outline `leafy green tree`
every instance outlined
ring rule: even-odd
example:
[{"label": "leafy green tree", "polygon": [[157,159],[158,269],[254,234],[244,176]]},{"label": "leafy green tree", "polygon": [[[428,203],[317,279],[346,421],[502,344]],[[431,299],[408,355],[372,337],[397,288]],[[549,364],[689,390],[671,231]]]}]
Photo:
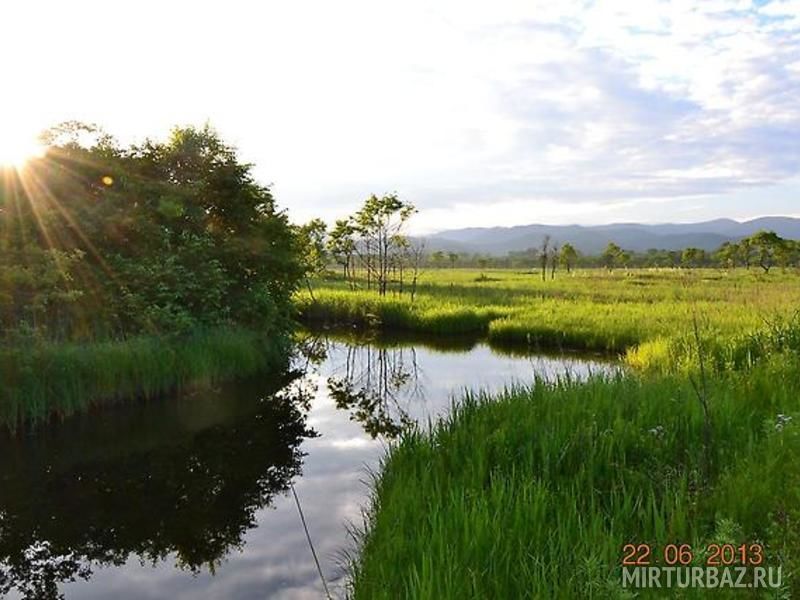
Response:
[{"label": "leafy green tree", "polygon": [[774,232],[762,230],[750,237],[749,241],[755,252],[760,266],[767,274],[776,261],[776,257],[780,257],[785,250],[784,248],[786,241]]},{"label": "leafy green tree", "polygon": [[749,270],[754,259],[754,248],[751,238],[744,238],[738,243],[739,253],[739,259],[745,267]]},{"label": "leafy green tree", "polygon": [[297,245],[301,260],[305,270],[305,283],[313,299],[313,291],[309,277],[317,277],[323,275],[327,267],[328,262],[326,241],[327,227],[322,219],[316,218],[305,224],[297,227],[296,234]]},{"label": "leafy green tree", "polygon": [[337,263],[342,266],[344,278],[353,286],[353,261],[356,249],[355,235],[356,231],[352,223],[349,219],[341,219],[336,221],[334,226],[329,235],[328,240],[328,251]]},{"label": "leafy green tree", "polygon": [[[122,336],[145,332],[168,332],[232,322],[283,332],[288,327],[292,295],[303,272],[285,213],[278,211],[269,189],[257,184],[249,166],[239,161],[233,148],[225,144],[211,128],[176,128],[165,142],[148,141],[138,146],[123,147],[96,127],[73,122],[58,126],[43,136],[51,145],[45,157],[31,162],[23,171],[5,170],[0,185],[0,322],[11,329],[25,324],[50,337],[77,339]],[[20,285],[20,279],[46,264],[52,265],[54,276],[41,277],[33,287]],[[23,302],[34,309],[21,308]]]},{"label": "leafy green tree", "polygon": [[575,248],[569,243],[565,243],[561,248],[559,259],[562,266],[566,269],[567,273],[570,273],[578,259],[578,254]]},{"label": "leafy green tree", "polygon": [[446,260],[446,256],[444,252],[439,249],[431,254],[431,261],[435,267],[443,266]]},{"label": "leafy green tree", "polygon": [[609,242],[601,257],[602,264],[609,270],[612,270],[619,261],[622,253],[622,249],[618,245],[613,242]]},{"label": "leafy green tree", "polygon": [[695,268],[703,266],[706,257],[705,255],[705,251],[698,248],[690,247],[683,250],[681,260],[682,267],[691,268]]},{"label": "leafy green tree", "polygon": [[737,257],[740,255],[741,250],[738,244],[734,242],[726,242],[715,252],[715,258],[719,263],[722,266],[726,268],[736,268]]},{"label": "leafy green tree", "polygon": [[414,206],[399,199],[398,194],[389,194],[379,197],[374,194],[368,198],[363,206],[353,217],[353,224],[362,242],[356,247],[368,271],[368,286],[374,279],[380,295],[385,295],[389,284],[390,271],[398,253],[402,252],[402,241],[404,237],[404,229],[409,219],[417,211]]}]

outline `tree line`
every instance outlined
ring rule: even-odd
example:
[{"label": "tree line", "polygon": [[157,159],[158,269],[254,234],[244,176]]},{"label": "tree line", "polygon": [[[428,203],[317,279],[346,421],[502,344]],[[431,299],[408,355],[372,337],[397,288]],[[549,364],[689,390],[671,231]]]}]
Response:
[{"label": "tree line", "polygon": [[757,268],[768,274],[773,267],[788,268],[800,268],[800,241],[782,238],[773,231],[761,231],[737,241],[726,242],[713,252],[694,247],[677,250],[650,249],[644,252],[636,252],[624,249],[611,241],[602,252],[597,254],[579,253],[571,243],[560,244],[548,236],[544,238],[539,246],[522,251],[513,251],[504,256],[437,251],[430,253],[423,263],[426,268],[508,268],[529,269],[539,271],[543,279],[552,278],[558,268],[568,272],[575,268],[603,268],[611,270],[618,268]]}]

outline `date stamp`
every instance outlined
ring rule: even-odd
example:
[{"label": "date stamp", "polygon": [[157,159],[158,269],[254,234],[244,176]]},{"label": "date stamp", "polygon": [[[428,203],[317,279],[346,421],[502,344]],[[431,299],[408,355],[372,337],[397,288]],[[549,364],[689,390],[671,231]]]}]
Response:
[{"label": "date stamp", "polygon": [[[668,566],[687,566],[695,563],[696,553],[691,544],[666,544],[660,551],[650,544],[642,543],[640,544],[625,544],[622,551],[622,566],[649,566],[655,564],[662,564]],[[707,546],[702,554],[704,566],[758,566],[764,563],[764,551],[762,545],[757,543],[736,545],[730,544],[718,544],[712,543]]]},{"label": "date stamp", "polygon": [[782,568],[765,566],[765,552],[763,546],[757,543],[733,544],[720,544],[712,543],[698,549],[687,543],[671,543],[660,547],[648,543],[624,544],[621,552],[622,586],[626,588],[710,588],[778,589],[782,587]]}]

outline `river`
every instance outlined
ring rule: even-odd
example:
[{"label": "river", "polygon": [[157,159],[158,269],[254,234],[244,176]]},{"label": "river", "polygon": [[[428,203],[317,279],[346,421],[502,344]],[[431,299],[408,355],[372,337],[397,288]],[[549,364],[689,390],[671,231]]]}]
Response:
[{"label": "river", "polygon": [[0,593],[4,598],[88,600],[322,598],[324,591],[291,487],[295,491],[324,575],[333,597],[344,597],[348,558],[355,550],[349,530],[360,525],[370,492],[369,482],[390,442],[408,424],[423,424],[444,414],[465,389],[495,391],[540,377],[552,378],[569,372],[574,378],[617,367],[598,357],[503,352],[476,340],[368,337],[316,334],[305,339],[303,353],[295,360],[296,378],[258,377],[218,386],[199,386],[171,398],[129,403],[84,414],[19,435],[0,434]]}]

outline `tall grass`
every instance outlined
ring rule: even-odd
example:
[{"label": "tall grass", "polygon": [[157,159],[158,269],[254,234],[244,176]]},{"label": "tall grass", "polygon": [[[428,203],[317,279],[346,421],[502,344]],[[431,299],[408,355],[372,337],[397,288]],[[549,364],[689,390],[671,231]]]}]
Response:
[{"label": "tall grass", "polygon": [[13,428],[27,421],[35,422],[53,416],[65,416],[97,405],[134,397],[151,397],[191,383],[212,382],[232,377],[251,374],[261,369],[278,367],[288,354],[287,344],[279,338],[266,339],[258,332],[239,329],[222,329],[197,332],[189,336],[159,337],[142,337],[89,344],[59,344],[37,343],[22,347],[0,349],[0,424]]},{"label": "tall grass", "polygon": [[[354,598],[556,598],[633,597],[621,587],[619,568],[623,543],[644,541],[662,549],[669,542],[689,543],[700,552],[709,542],[762,542],[768,550],[768,564],[797,572],[800,538],[794,531],[800,513],[800,319],[792,317],[800,290],[800,278],[794,273],[763,275],[752,272],[687,271],[583,272],[543,283],[535,274],[494,271],[483,279],[474,271],[439,271],[421,287],[416,303],[396,298],[370,304],[373,326],[390,327],[382,302],[389,302],[408,327],[416,327],[415,314],[434,314],[440,302],[466,310],[483,311],[489,341],[525,346],[603,350],[625,354],[625,361],[639,369],[581,383],[568,379],[509,390],[497,397],[469,394],[446,419],[427,430],[412,430],[389,451],[374,487],[373,503],[361,537],[362,551],[352,564]],[[317,314],[347,318],[371,301],[370,294],[346,292],[330,281],[318,292]],[[800,593],[800,585],[790,578],[780,597]],[[682,590],[683,597],[704,597],[704,590]],[[698,365],[701,354],[709,377],[701,380]],[[702,399],[708,400],[709,416],[705,416]]]},{"label": "tall grass", "polygon": [[483,333],[493,342],[544,348],[604,351],[623,354],[632,366],[655,371],[669,371],[677,365],[691,364],[692,320],[699,315],[709,347],[719,351],[712,365],[744,364],[753,339],[765,330],[765,320],[785,316],[795,310],[800,291],[800,277],[795,273],[760,274],[754,271],[680,270],[615,271],[589,270],[557,276],[555,280],[542,282],[538,274],[499,270],[480,272],[475,270],[443,269],[426,273],[413,302],[407,294],[381,297],[371,290],[350,291],[338,278],[318,281],[313,300],[307,292],[299,294],[295,302],[302,320],[444,334]]},{"label": "tall grass", "polygon": [[749,371],[720,374],[708,382],[712,405],[710,467],[704,470],[704,416],[691,384],[683,377],[646,378],[622,374],[609,378],[596,377],[584,383],[565,380],[509,390],[494,398],[473,394],[454,407],[451,415],[428,431],[412,431],[389,452],[374,491],[373,506],[366,524],[362,552],[353,565],[354,598],[563,598],[626,597],[618,571],[623,543],[648,542],[659,548],[677,540],[702,550],[710,541],[761,542],[767,546],[769,565],[792,566],[800,555],[800,538],[791,528],[800,514],[798,475],[785,470],[800,465],[800,362],[796,355],[775,356]]}]

